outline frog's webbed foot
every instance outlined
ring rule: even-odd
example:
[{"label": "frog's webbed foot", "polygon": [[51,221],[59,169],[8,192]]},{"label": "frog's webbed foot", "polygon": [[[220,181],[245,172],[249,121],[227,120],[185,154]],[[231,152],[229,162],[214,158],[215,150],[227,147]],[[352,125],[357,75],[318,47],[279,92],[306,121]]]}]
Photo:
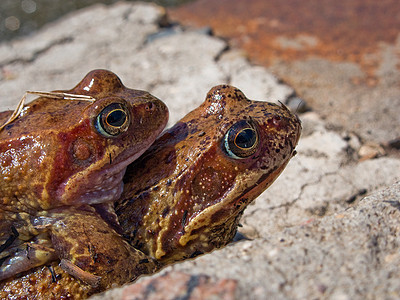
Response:
[{"label": "frog's webbed foot", "polygon": [[38,244],[32,243],[25,243],[14,249],[14,253],[2,258],[2,263],[0,267],[0,280],[6,279],[35,267],[40,266],[56,259],[57,257],[55,250],[46,246]]}]

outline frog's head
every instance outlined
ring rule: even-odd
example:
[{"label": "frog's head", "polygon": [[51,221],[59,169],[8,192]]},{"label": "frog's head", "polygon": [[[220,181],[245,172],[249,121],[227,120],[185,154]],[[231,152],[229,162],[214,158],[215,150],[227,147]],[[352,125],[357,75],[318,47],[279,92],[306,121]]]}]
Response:
[{"label": "frog's head", "polygon": [[54,170],[55,178],[63,178],[56,190],[61,202],[72,203],[96,203],[115,200],[121,195],[123,186],[122,178],[128,165],[140,156],[154,141],[166,125],[168,118],[168,110],[164,103],[147,92],[129,89],[123,86],[119,78],[113,73],[103,70],[95,70],[88,74],[70,93],[89,95],[97,100],[81,110],[81,120],[68,130],[58,135],[61,145],[56,166],[61,161],[64,168]]},{"label": "frog's head", "polygon": [[[133,243],[162,262],[167,263],[210,251],[231,241],[236,231],[239,219],[244,209],[276,179],[295,154],[295,147],[300,137],[301,127],[299,119],[284,106],[266,102],[248,100],[239,89],[229,86],[224,85],[215,87],[208,93],[206,101],[198,108],[190,113],[160,137],[144,156],[143,160],[134,163],[127,173],[131,176],[148,168],[151,176],[161,177],[156,172],[163,174],[164,178],[150,190],[145,187],[154,184],[150,178],[143,178],[145,183],[137,187],[136,197],[123,205],[130,206],[130,212],[123,206],[117,210],[124,230],[127,222],[134,222],[136,227],[130,234]],[[126,186],[127,194],[131,186]]]},{"label": "frog's head", "polygon": [[65,205],[93,204],[116,200],[120,196],[123,186],[122,179],[127,165],[140,156],[153,142],[165,126],[168,118],[168,111],[165,104],[147,92],[126,88],[114,73],[104,70],[95,70],[86,75],[82,81],[72,90],[59,92],[76,95],[88,95],[95,99],[94,101],[38,98],[26,106],[18,118],[5,128],[3,134],[7,136],[8,143],[19,152],[20,166],[18,175],[25,179],[20,198],[25,198],[27,205],[44,209]]}]

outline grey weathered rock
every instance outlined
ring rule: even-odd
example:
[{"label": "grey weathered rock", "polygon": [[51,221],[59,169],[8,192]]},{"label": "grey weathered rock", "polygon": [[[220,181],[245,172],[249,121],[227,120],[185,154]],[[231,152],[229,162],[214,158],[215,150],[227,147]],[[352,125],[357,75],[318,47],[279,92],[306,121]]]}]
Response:
[{"label": "grey weathered rock", "polygon": [[137,284],[128,286],[124,289],[120,289],[118,292],[111,295],[112,299],[126,300],[135,299],[142,299],[155,300],[159,299],[168,300],[183,299],[200,300],[204,299],[223,300],[232,300],[236,299],[237,287],[237,281],[230,279],[215,280],[204,274],[196,275],[192,275],[181,272],[172,272],[168,273],[164,273],[162,276],[151,278],[146,278]]},{"label": "grey weathered rock", "polygon": [[[362,142],[349,130],[340,132],[328,128],[316,113],[308,113],[301,116],[304,129],[298,148],[298,153],[275,183],[245,211],[242,232],[253,240],[240,241],[223,249],[187,262],[170,267],[166,271],[181,270],[190,274],[206,274],[215,279],[234,279],[238,281],[237,297],[262,299],[343,298],[399,298],[399,274],[396,270],[400,258],[398,254],[399,202],[399,183],[383,191],[374,193],[379,188],[390,185],[400,179],[400,160],[392,157],[381,157],[360,161],[358,155]],[[212,86],[223,83],[231,83],[241,89],[250,98],[284,102],[295,93],[292,88],[282,83],[266,69],[250,64],[239,51],[227,49],[227,42],[199,31],[167,30],[158,25],[165,17],[165,11],[152,4],[119,3],[108,7],[97,5],[72,14],[45,28],[33,36],[0,45],[0,110],[13,109],[26,90],[51,90],[72,88],[89,71],[96,68],[107,68],[117,73],[127,87],[147,90],[167,103],[171,111],[171,124],[201,103]],[[122,291],[116,289],[102,298],[107,300]],[[343,64],[354,74],[358,72]],[[360,201],[365,194],[371,195]]]},{"label": "grey weathered rock", "polygon": [[[400,244],[399,230],[400,208],[399,201],[400,181],[390,187],[376,192],[360,201],[358,205],[339,213],[328,216],[318,220],[314,220],[273,232],[253,240],[240,241],[232,244],[227,247],[196,259],[171,266],[152,277],[164,276],[164,274],[179,271],[194,275],[199,274],[208,274],[216,281],[224,279],[238,280],[237,299],[398,299],[400,295],[400,274],[397,269],[400,262],[399,248]],[[123,287],[92,298],[95,299],[109,299],[113,294],[124,293]],[[163,298],[161,293],[159,299]]]},{"label": "grey weathered rock", "polygon": [[376,61],[379,62],[377,66],[378,70],[373,73],[377,82],[370,85],[357,83],[357,81],[368,81],[369,74],[366,70],[362,70],[358,64],[349,62],[334,62],[318,58],[312,58],[290,62],[273,64],[270,69],[282,76],[289,82],[294,84],[298,93],[304,97],[311,106],[331,125],[354,130],[364,140],[382,143],[399,137],[400,125],[400,102],[399,93],[400,71],[397,66],[400,60],[394,53],[398,52],[400,48],[400,34],[394,45],[382,43],[379,48]]},{"label": "grey weathered rock", "polygon": [[[34,36],[0,45],[0,64],[2,71],[0,83],[0,110],[12,108],[26,90],[50,90],[71,88],[89,71],[96,68],[107,68],[118,74],[126,85],[134,88],[147,90],[165,101],[171,109],[171,124],[203,102],[205,95],[212,86],[223,83],[228,83],[233,73],[230,68],[224,68],[225,60],[217,60],[227,48],[226,42],[200,32],[173,32],[169,35],[165,34],[148,42],[148,37],[162,30],[157,24],[165,17],[165,11],[157,6],[145,4],[118,3],[109,7],[97,5],[67,16],[57,23],[49,25]],[[293,91],[288,86],[278,83],[275,77],[260,67],[252,66],[240,57],[236,59],[243,63],[243,68],[234,72],[240,76],[248,76],[255,73],[262,84],[252,84],[244,81],[246,86],[243,91],[265,99],[272,98],[283,101]]]}]

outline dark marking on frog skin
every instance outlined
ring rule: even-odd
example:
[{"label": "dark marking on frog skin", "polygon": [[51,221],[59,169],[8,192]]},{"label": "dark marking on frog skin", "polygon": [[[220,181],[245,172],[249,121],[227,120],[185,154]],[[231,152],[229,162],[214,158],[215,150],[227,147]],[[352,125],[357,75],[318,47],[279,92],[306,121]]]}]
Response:
[{"label": "dark marking on frog skin", "polygon": [[141,259],[139,262],[139,264],[142,264],[149,263],[149,259],[145,258],[147,259]]},{"label": "dark marking on frog skin", "polygon": [[58,276],[55,272],[53,266],[48,266],[48,268],[51,274],[52,280],[53,283],[57,282],[57,276]]},{"label": "dark marking on frog skin", "polygon": [[195,250],[189,257],[190,258],[195,258],[195,257],[203,254],[205,253],[199,250]]},{"label": "dark marking on frog skin", "polygon": [[182,226],[182,231],[184,234],[184,228],[187,220],[188,210],[184,210],[184,212],[182,216],[182,222],[181,220]]},{"label": "dark marking on frog skin", "polygon": [[[11,246],[14,241],[18,238],[19,234],[15,227],[13,226],[11,226],[11,232],[12,232],[5,242],[0,246],[0,253],[1,253],[9,247]],[[4,263],[4,258],[3,260],[0,264],[0,267],[3,261]]]}]

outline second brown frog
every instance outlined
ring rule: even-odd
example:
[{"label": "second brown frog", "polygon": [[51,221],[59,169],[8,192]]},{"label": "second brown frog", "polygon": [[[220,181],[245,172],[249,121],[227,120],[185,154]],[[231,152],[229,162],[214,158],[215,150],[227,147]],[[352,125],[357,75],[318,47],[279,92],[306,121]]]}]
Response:
[{"label": "second brown frog", "polygon": [[116,211],[125,235],[132,245],[163,264],[167,264],[195,256],[223,246],[230,242],[235,235],[240,218],[246,206],[272,184],[295,154],[295,147],[300,137],[301,127],[299,119],[284,106],[262,101],[249,100],[239,89],[226,85],[215,87],[209,92],[205,101],[201,106],[187,115],[159,138],[139,160],[129,166],[125,178],[124,192],[116,207]]}]

